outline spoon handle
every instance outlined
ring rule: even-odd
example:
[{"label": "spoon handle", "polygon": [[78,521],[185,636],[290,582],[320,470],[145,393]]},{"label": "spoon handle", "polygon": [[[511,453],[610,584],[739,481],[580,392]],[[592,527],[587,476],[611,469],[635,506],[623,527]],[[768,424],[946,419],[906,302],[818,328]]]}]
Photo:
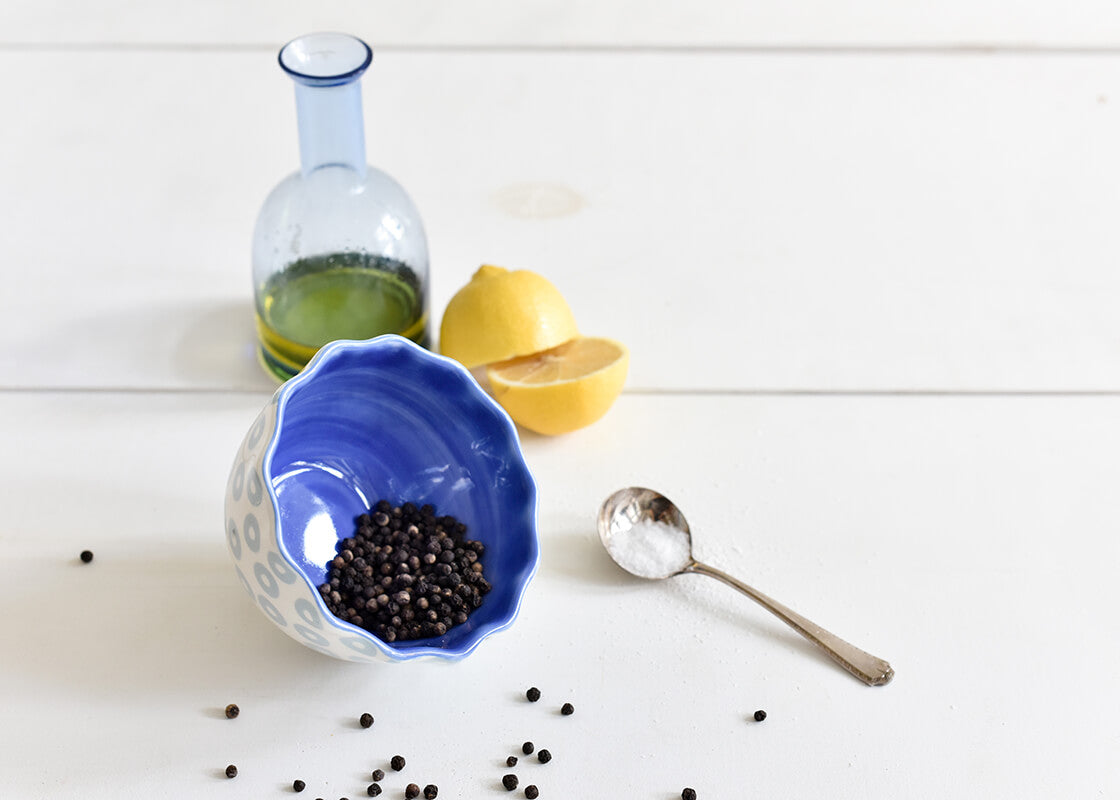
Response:
[{"label": "spoon handle", "polygon": [[858,679],[871,686],[886,685],[893,678],[894,672],[889,663],[854,646],[824,629],[750,586],[720,570],[694,560],[683,571],[712,577],[738,590],[760,604],[809,640],[821,648],[842,667]]}]

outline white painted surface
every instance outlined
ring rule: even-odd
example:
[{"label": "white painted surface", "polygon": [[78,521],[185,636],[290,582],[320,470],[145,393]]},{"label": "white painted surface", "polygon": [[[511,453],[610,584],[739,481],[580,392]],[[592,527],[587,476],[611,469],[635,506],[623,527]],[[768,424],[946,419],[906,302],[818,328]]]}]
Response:
[{"label": "white painted surface", "polygon": [[312,6],[293,0],[254,0],[234,4],[205,0],[190,4],[138,3],[116,0],[79,4],[58,0],[6,0],[0,41],[43,43],[136,43],[276,46],[304,32],[314,30],[348,30],[389,46],[673,46],[848,46],[1021,47],[1116,46],[1120,41],[1120,8],[1107,0],[1026,0],[1014,4],[1001,0],[947,0],[941,3],[880,0],[820,0],[733,2],[726,0],[661,3],[654,7],[639,0],[495,0],[449,3],[438,0],[321,0]]},{"label": "white painted surface", "polygon": [[[667,800],[689,784],[707,799],[752,794],[774,797],[1110,797],[1120,789],[1114,725],[1120,644],[1110,632],[1120,593],[1113,571],[1119,557],[1115,398],[843,398],[627,397],[598,425],[563,439],[526,438],[526,454],[541,487],[542,565],[517,623],[460,664],[348,665],[317,655],[277,631],[244,596],[223,546],[221,500],[228,461],[265,395],[11,394],[0,395],[0,435],[18,460],[0,487],[7,518],[0,535],[0,604],[6,616],[0,736],[6,796],[28,798],[159,796],[253,798],[285,796],[293,778],[307,781],[307,798],[361,797],[369,772],[399,752],[409,761],[405,772],[382,783],[397,798],[406,780],[440,785],[440,798],[499,798],[505,757],[528,738],[556,756],[547,767],[527,758],[515,772],[551,797],[623,796]],[[599,502],[630,482],[660,488],[680,505],[693,528],[696,553],[893,664],[898,677],[885,688],[865,688],[744,597],[698,576],[657,583],[627,577],[601,551],[593,525]],[[532,684],[544,694],[536,706],[520,696]],[[378,721],[366,732],[354,720],[366,710]],[[220,716],[229,701],[242,707],[234,722]],[[231,761],[241,770],[235,782],[219,776]],[[556,713],[565,700],[577,707],[570,719]],[[83,547],[96,552],[89,566],[76,560]],[[748,718],[760,707],[769,713],[761,725]]]},{"label": "white painted surface", "polygon": [[[285,797],[298,776],[312,798],[362,797],[369,773],[402,752],[410,766],[382,784],[398,798],[406,781],[440,784],[440,798],[500,798],[505,757],[530,738],[556,755],[548,766],[525,760],[515,771],[546,798],[617,796],[670,800],[689,784],[703,797],[1111,797],[1120,794],[1115,713],[1120,694],[1117,477],[1120,330],[1114,218],[1120,203],[1120,61],[1120,12],[1107,2],[953,3],[695,3],[679,8],[576,2],[267,4],[6,3],[0,13],[0,238],[0,432],[5,466],[0,474],[0,609],[6,621],[0,670],[2,795],[21,798]],[[278,43],[312,28],[347,28],[383,46],[365,84],[370,159],[406,184],[425,216],[432,243],[434,317],[482,260],[542,271],[565,291],[585,332],[622,338],[633,351],[628,392],[596,426],[556,440],[525,434],[526,455],[541,487],[542,565],[517,624],[461,663],[363,667],[328,661],[277,632],[242,595],[222,543],[221,498],[233,450],[273,387],[254,364],[247,256],[252,220],[267,190],[297,163],[292,89],[273,61]],[[593,525],[599,502],[628,483],[665,491],[688,514],[699,555],[893,664],[898,676],[887,688],[864,688],[747,599],[698,576],[655,585],[626,577],[601,553]],[[545,694],[535,707],[520,698],[530,684]],[[353,722],[365,710],[379,719],[369,732]],[[243,708],[235,722],[220,715],[229,701]]]},{"label": "white painted surface", "polygon": [[[552,279],[568,297],[583,331],[632,344],[632,390],[1120,390],[1120,322],[1113,219],[1120,204],[1120,62],[1109,56],[474,54],[388,53],[365,79],[369,158],[406,185],[425,218],[432,249],[432,312],[436,324],[449,297],[483,261],[535,269]],[[0,52],[0,75],[26,71],[37,79],[0,85],[0,104],[22,112],[0,131],[0,204],[8,262],[0,302],[0,340],[22,344],[0,350],[0,385],[11,386],[258,389],[269,385],[253,364],[249,246],[253,220],[270,187],[298,165],[292,88],[265,53]]]}]

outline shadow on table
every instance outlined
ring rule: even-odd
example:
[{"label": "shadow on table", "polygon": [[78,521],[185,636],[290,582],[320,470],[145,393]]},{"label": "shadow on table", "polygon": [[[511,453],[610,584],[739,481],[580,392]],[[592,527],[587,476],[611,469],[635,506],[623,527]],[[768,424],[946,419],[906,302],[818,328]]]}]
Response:
[{"label": "shadow on table", "polygon": [[835,663],[817,647],[789,628],[751,600],[709,578],[696,575],[683,575],[661,581],[651,581],[632,576],[616,565],[605,550],[593,525],[583,518],[574,518],[561,524],[561,530],[542,536],[542,573],[582,586],[584,590],[604,594],[630,595],[635,592],[667,593],[684,615],[692,615],[707,630],[727,629],[730,635],[743,635],[745,640],[769,640],[835,668]]},{"label": "shadow on table", "polygon": [[[251,687],[253,691],[297,692],[364,666],[336,661],[309,650],[280,632],[262,616],[240,587],[219,536],[200,531],[197,544],[158,545],[158,532],[153,530],[153,543],[134,553],[114,551],[110,542],[95,550],[93,563],[81,564],[76,550],[69,559],[35,559],[33,579],[0,582],[0,610],[5,616],[5,639],[19,646],[8,650],[4,672],[25,672],[20,683],[42,684],[43,691],[74,693],[86,701],[108,700],[134,705],[146,702],[165,703],[178,694],[213,696],[216,686],[233,693]],[[376,674],[365,666],[365,679],[376,680]]]},{"label": "shadow on table", "polygon": [[561,523],[561,529],[541,534],[541,570],[556,575],[564,580],[597,587],[611,587],[623,582],[630,583],[636,581],[615,564],[603,547],[593,524],[582,518],[574,517]]},{"label": "shadow on table", "polygon": [[212,384],[216,379],[228,381],[231,385],[267,388],[275,388],[276,382],[264,372],[257,360],[257,343],[253,304],[247,299],[243,302],[227,302],[182,311],[177,316],[178,340],[171,355],[176,372],[191,383]]},{"label": "shadow on table", "polygon": [[0,358],[0,368],[9,382],[20,385],[100,385],[117,387],[273,390],[277,383],[258,365],[253,305],[248,298],[243,301],[187,302],[180,304],[148,304],[137,307],[93,309],[47,327],[14,352]]}]

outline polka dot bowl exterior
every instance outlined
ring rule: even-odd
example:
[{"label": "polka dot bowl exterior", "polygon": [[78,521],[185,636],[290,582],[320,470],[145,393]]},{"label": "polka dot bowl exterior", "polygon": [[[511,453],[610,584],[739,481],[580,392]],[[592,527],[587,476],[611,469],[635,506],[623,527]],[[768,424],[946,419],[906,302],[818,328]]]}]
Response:
[{"label": "polka dot bowl exterior", "polygon": [[[536,525],[537,489],[523,458],[515,428],[508,416],[457,362],[431,353],[399,336],[384,336],[366,341],[339,341],[326,345],[300,374],[281,386],[253,423],[235,457],[225,495],[226,541],[240,584],[269,620],[298,642],[332,657],[355,662],[398,661],[429,657],[458,660],[472,652],[485,637],[512,624],[540,558]],[[387,644],[366,631],[339,619],[328,611],[316,587],[325,580],[327,563],[336,555],[336,542],[354,534],[355,518],[382,497],[396,503],[434,504],[437,514],[454,516],[468,526],[468,536],[485,544],[484,571],[493,588],[464,623],[453,627],[442,637]]]}]

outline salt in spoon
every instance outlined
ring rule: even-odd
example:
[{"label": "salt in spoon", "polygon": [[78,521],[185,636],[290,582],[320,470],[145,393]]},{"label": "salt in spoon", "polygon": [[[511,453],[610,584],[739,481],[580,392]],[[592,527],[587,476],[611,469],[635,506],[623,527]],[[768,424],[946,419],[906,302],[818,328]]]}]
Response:
[{"label": "salt in spoon", "polygon": [[630,487],[614,492],[601,506],[598,517],[598,530],[602,543],[614,561],[625,570],[636,576],[649,579],[662,579],[688,573],[711,576],[738,590],[760,604],[820,648],[852,675],[870,686],[886,685],[894,677],[894,671],[888,663],[846,642],[765,595],[722,571],[697,561],[692,555],[690,529],[684,516],[670,500],[655,491],[639,487]]}]

